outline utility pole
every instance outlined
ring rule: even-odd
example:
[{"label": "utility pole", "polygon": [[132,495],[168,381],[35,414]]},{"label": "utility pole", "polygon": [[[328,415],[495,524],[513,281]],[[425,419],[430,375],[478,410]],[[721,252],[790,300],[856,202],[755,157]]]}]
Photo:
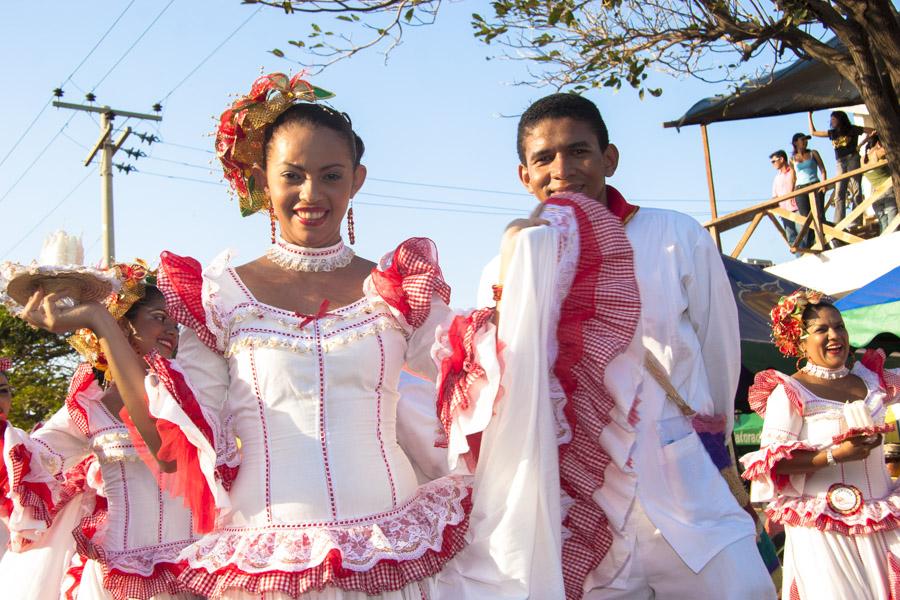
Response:
[{"label": "utility pole", "polygon": [[100,172],[101,182],[101,231],[103,242],[102,267],[108,267],[114,263],[115,251],[112,170],[112,157],[121,147],[132,131],[130,127],[126,127],[118,139],[113,143],[110,139],[113,128],[113,121],[116,116],[121,116],[136,119],[159,121],[163,120],[161,116],[113,109],[108,106],[99,107],[54,101],[53,106],[57,107],[96,113],[100,114],[101,133],[99,138],[84,161],[86,167],[91,163],[97,153],[101,152]]}]

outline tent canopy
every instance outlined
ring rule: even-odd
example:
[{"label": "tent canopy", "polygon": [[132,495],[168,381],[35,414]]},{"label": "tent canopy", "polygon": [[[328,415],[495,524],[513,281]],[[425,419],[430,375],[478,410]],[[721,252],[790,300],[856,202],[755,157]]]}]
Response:
[{"label": "tent canopy", "polygon": [[887,352],[900,351],[900,265],[887,273],[838,301],[835,305],[841,312],[850,337],[851,344],[858,347],[873,346],[884,348]]},{"label": "tent canopy", "polygon": [[[853,84],[841,76],[832,68],[815,60],[801,59],[769,75],[743,85],[733,95],[719,95],[697,101],[680,119],[664,123],[664,127],[680,127],[690,125],[705,125],[716,122],[782,115],[854,105],[862,103],[861,96]],[[838,40],[832,39],[828,45],[839,46]]]}]

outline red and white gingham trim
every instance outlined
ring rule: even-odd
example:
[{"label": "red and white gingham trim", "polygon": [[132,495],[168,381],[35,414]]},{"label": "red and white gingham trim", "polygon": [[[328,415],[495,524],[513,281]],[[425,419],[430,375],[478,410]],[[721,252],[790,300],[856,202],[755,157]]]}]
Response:
[{"label": "red and white gingham trim", "polygon": [[70,419],[79,431],[86,436],[91,436],[90,425],[88,421],[88,414],[86,408],[78,401],[78,395],[86,391],[95,381],[93,370],[89,363],[82,363],[77,366],[69,385],[65,404]]},{"label": "red and white gingham trim", "polygon": [[433,241],[427,238],[410,238],[399,245],[395,251],[382,259],[380,266],[372,271],[371,278],[376,291],[388,304],[402,314],[411,327],[417,328],[424,324],[430,313],[431,301],[435,293],[448,305],[450,300],[450,287],[444,280],[438,262],[437,250]]},{"label": "red and white gingham trim", "polygon": [[442,361],[440,378],[438,384],[438,415],[444,429],[445,435],[435,443],[436,447],[446,448],[454,416],[457,412],[467,410],[470,402],[469,389],[478,380],[487,377],[485,370],[476,360],[475,351],[475,337],[492,319],[495,309],[491,308],[477,309],[467,316],[455,316],[448,330],[448,340],[453,352]]},{"label": "red and white gingham trim", "polygon": [[[594,493],[604,485],[605,470],[611,459],[599,442],[601,433],[610,420],[615,400],[604,384],[605,370],[610,361],[626,349],[635,335],[640,316],[641,302],[634,271],[633,254],[621,220],[598,202],[583,195],[566,193],[552,197],[547,203],[571,207],[579,228],[579,253],[577,269],[569,293],[562,303],[557,331],[560,352],[553,370],[568,398],[564,411],[573,433],[571,442],[560,446],[560,471],[561,489],[574,501],[562,524],[572,534],[563,542],[562,559],[566,597],[570,600],[582,598],[585,577],[600,563],[612,544],[612,535],[606,515],[593,499]],[[616,190],[607,186],[607,196],[626,209],[628,205]]]},{"label": "red and white gingham trim", "polygon": [[210,600],[219,600],[231,589],[240,589],[248,593],[263,596],[267,593],[281,592],[295,599],[312,590],[320,591],[327,587],[334,587],[349,591],[359,591],[373,596],[389,591],[399,590],[410,584],[437,574],[452,557],[466,546],[465,535],[468,528],[471,499],[468,494],[461,502],[466,515],[465,519],[456,525],[448,525],[443,532],[443,541],[439,551],[429,550],[420,557],[409,560],[383,560],[367,571],[354,571],[343,568],[340,551],[336,549],[329,553],[324,561],[315,567],[294,573],[282,571],[269,571],[262,573],[247,573],[231,565],[210,574],[207,570],[187,568],[179,579],[189,590]]},{"label": "red and white gingham trim", "polygon": [[886,356],[884,350],[880,349],[868,349],[860,361],[864,366],[878,376],[880,385],[887,393],[885,404],[889,403],[897,399],[900,394],[900,373],[890,370],[885,369]]},{"label": "red and white gingham trim", "polygon": [[751,409],[764,418],[768,399],[775,388],[779,385],[783,386],[791,405],[799,415],[803,415],[804,403],[801,394],[796,388],[792,378],[774,369],[769,369],[756,374],[753,385],[749,388],[748,399]]},{"label": "red and white gingham trim", "polygon": [[215,335],[207,326],[206,315],[202,300],[202,267],[198,261],[190,257],[183,257],[165,250],[160,256],[160,263],[158,273],[157,286],[165,298],[168,311],[171,317],[183,325],[192,329],[203,343],[212,350],[221,354]]}]

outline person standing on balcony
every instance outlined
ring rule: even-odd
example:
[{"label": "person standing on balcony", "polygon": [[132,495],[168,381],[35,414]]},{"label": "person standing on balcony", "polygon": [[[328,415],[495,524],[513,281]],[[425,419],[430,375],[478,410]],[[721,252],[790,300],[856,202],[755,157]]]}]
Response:
[{"label": "person standing on balcony", "polygon": [[[796,171],[795,189],[806,187],[827,179],[827,173],[822,159],[818,152],[807,147],[810,136],[797,132],[792,137],[792,162]],[[820,188],[811,193],[798,195],[796,200],[800,215],[807,216],[811,213],[811,202],[813,198],[821,221],[825,222],[824,188]],[[814,230],[811,223],[810,228],[810,234],[807,238],[805,247],[798,244],[798,247],[807,248],[811,246],[813,241],[812,231]],[[818,175],[821,171],[821,181]]]},{"label": "person standing on balcony", "polygon": [[[871,194],[876,198],[871,205],[879,221],[879,233],[883,235],[898,213],[898,206],[892,185],[891,175],[887,166],[881,166],[864,173],[871,186]],[[865,152],[863,161],[866,165],[885,160],[886,152],[877,133],[873,133],[864,142]]]},{"label": "person standing on balcony", "polygon": [[[830,128],[826,131],[816,130],[813,121],[812,110],[809,115],[809,122],[810,134],[815,137],[826,137],[831,140],[834,150],[838,175],[860,168],[860,157],[858,151],[858,137],[864,133],[869,134],[873,133],[874,129],[857,126],[851,123],[847,114],[843,111],[832,111],[830,118]],[[836,191],[834,221],[838,224],[845,216],[848,191],[848,178],[836,183]],[[854,208],[861,200],[861,175],[857,175],[850,178],[855,182],[855,188],[852,200]]]},{"label": "person standing on balcony", "polygon": [[[770,154],[770,161],[776,171],[772,186],[772,198],[787,196],[795,187],[796,176],[793,166],[789,161],[786,153],[782,150],[778,150]],[[788,246],[794,247],[798,232],[797,224],[792,220],[781,218]],[[779,207],[787,211],[798,212],[798,207],[795,197],[780,202]],[[799,256],[801,252],[794,252]],[[803,247],[809,247],[808,243]]]}]

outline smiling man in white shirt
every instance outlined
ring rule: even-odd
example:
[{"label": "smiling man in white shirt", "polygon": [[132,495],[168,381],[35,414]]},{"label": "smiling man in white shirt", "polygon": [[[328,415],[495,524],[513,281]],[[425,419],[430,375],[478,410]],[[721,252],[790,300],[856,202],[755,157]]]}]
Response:
[{"label": "smiling man in white shirt", "polygon": [[[577,192],[595,199],[620,218],[634,253],[634,268],[641,298],[640,323],[632,345],[643,347],[637,352],[627,352],[614,359],[606,379],[615,372],[614,361],[637,361],[647,351],[662,365],[670,382],[696,413],[724,417],[728,437],[733,425],[733,402],[740,366],[739,336],[736,307],[720,255],[707,232],[694,219],[676,212],[630,205],[618,191],[605,183],[618,167],[619,154],[594,103],[572,94],[555,94],[534,102],[521,116],[518,133],[519,179],[541,203],[560,192]],[[775,597],[776,592],[755,546],[755,529],[751,518],[738,505],[690,423],[642,364],[631,365],[642,373],[636,385],[607,384],[622,403],[636,406],[634,432],[628,435],[604,429],[599,442],[612,459],[593,498],[607,518],[612,543],[600,562],[588,573],[583,586],[584,599],[641,598],[714,598],[758,600]]]}]

